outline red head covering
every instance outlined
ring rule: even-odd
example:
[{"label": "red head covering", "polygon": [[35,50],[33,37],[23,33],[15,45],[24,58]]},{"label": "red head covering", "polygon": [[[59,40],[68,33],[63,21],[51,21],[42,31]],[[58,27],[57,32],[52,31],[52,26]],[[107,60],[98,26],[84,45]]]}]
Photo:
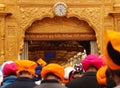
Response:
[{"label": "red head covering", "polygon": [[97,68],[98,70],[102,65],[103,67],[103,63],[102,58],[101,60],[98,56],[91,54],[87,56],[82,62],[83,68],[85,71],[91,66],[93,66]]}]

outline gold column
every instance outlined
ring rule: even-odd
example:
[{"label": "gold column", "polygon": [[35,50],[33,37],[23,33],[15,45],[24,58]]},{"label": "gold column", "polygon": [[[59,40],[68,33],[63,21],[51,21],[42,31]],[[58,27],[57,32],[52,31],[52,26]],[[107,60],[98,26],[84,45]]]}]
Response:
[{"label": "gold column", "polygon": [[10,15],[11,13],[6,12],[4,11],[5,7],[5,5],[4,4],[0,4],[0,64],[4,62],[5,56],[5,20],[6,16]]},{"label": "gold column", "polygon": [[90,41],[91,50],[91,54],[94,54],[99,55],[98,49],[96,41]]}]

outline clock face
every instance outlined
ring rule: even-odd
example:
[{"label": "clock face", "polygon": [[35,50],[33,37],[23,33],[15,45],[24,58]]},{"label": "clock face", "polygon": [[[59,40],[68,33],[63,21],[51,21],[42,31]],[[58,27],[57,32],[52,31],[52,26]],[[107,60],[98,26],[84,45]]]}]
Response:
[{"label": "clock face", "polygon": [[65,16],[67,11],[67,8],[65,4],[63,3],[57,3],[56,5],[55,3],[54,9],[55,15],[60,16]]}]

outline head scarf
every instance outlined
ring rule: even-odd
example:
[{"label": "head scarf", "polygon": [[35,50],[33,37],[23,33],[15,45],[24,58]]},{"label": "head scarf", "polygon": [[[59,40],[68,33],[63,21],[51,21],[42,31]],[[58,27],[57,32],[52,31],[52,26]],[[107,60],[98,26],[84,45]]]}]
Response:
[{"label": "head scarf", "polygon": [[35,75],[35,70],[34,70],[37,65],[34,61],[26,60],[19,60],[15,61],[16,63],[16,65],[18,69],[18,73],[21,71],[27,71],[31,73],[33,75]]},{"label": "head scarf", "polygon": [[97,68],[98,69],[102,66],[103,66],[102,58],[101,60],[97,55],[91,54],[89,55],[82,61],[83,68],[86,72],[87,68],[88,70],[90,66],[93,66]]},{"label": "head scarf", "polygon": [[41,74],[42,78],[45,78],[48,73],[52,73],[57,76],[62,80],[64,80],[64,69],[61,65],[53,63],[49,64],[48,65],[43,67]]},{"label": "head scarf", "polygon": [[17,69],[16,63],[13,61],[7,61],[3,63],[1,67],[1,69],[3,73],[4,76],[16,75]]},{"label": "head scarf", "polygon": [[98,83],[101,85],[104,85],[105,87],[106,83],[106,74],[107,66],[103,66],[105,67],[102,67],[98,70],[96,75]]},{"label": "head scarf", "polygon": [[[120,54],[120,32],[118,32],[111,30],[106,30],[105,33],[105,51],[106,61],[109,68],[113,70],[120,70],[120,65],[118,65],[115,61],[114,63],[115,59],[119,64],[120,60],[120,56],[119,58]],[[110,54],[108,50],[108,45],[111,45],[112,49],[113,50],[109,50],[114,53],[115,51],[115,54],[117,50],[117,55],[113,54]],[[111,56],[111,55],[115,57],[113,59]]]}]

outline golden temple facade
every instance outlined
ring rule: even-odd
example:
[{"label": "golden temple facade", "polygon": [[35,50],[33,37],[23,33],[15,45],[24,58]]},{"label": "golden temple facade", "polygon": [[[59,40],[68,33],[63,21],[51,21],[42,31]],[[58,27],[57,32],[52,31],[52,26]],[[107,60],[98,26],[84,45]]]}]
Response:
[{"label": "golden temple facade", "polygon": [[[120,18],[120,0],[33,0],[0,0],[0,52],[0,63],[2,63],[5,61],[10,60],[14,60],[18,59],[20,55],[23,51],[23,49],[25,46],[25,41],[32,41],[30,40],[43,41],[41,40],[47,41],[52,40],[50,41],[58,40],[56,41],[63,40],[76,40],[83,41],[81,40],[87,41],[87,40],[91,41],[95,41],[97,44],[97,48],[100,54],[104,54],[104,32],[106,29],[117,30],[115,31],[120,31],[120,24],[119,26]],[[65,7],[59,7],[59,5],[63,5]],[[26,52],[27,54],[30,52]],[[27,58],[29,57],[25,57],[23,58]]]}]

